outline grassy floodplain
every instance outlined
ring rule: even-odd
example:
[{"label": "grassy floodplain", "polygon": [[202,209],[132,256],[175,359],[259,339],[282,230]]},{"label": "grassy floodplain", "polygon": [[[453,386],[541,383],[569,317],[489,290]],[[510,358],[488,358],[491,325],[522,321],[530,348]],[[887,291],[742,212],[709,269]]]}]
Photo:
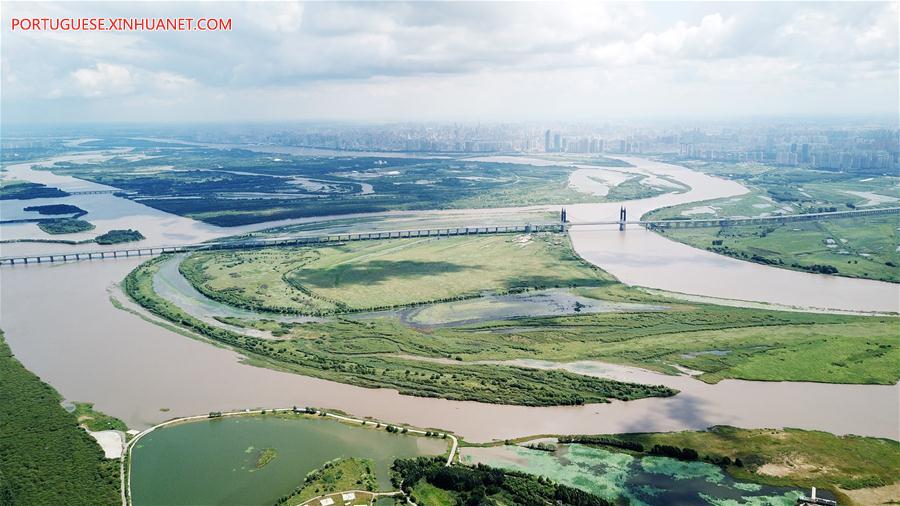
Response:
[{"label": "grassy floodplain", "polygon": [[93,438],[80,427],[76,414],[69,413],[60,405],[61,397],[55,390],[26,369],[14,356],[0,333],[0,438],[0,505],[30,504],[76,504],[109,505],[120,504],[119,479],[119,461],[105,459],[103,451]]},{"label": "grassy floodplain", "polygon": [[580,260],[573,252],[566,236],[557,234],[505,235],[441,238],[421,238],[390,241],[363,241],[316,248],[274,248],[258,251],[215,252],[194,254],[181,264],[180,271],[199,290],[210,298],[240,307],[265,311],[322,314],[391,308],[420,303],[476,297],[486,292],[501,293],[518,290],[551,287],[594,286],[611,282],[613,278],[604,272]]}]

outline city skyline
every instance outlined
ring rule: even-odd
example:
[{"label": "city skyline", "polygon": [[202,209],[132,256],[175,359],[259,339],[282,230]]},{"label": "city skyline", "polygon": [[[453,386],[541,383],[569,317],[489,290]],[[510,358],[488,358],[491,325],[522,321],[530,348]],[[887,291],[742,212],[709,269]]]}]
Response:
[{"label": "city skyline", "polygon": [[[897,3],[830,4],[826,3],[651,3],[647,4],[589,3],[468,4],[408,3],[112,4],[40,4],[4,3],[2,63],[4,123],[139,121],[593,121],[608,118],[739,118],[753,116],[895,116],[898,106]],[[231,32],[12,32],[11,18],[42,16],[224,17],[234,19]]]}]

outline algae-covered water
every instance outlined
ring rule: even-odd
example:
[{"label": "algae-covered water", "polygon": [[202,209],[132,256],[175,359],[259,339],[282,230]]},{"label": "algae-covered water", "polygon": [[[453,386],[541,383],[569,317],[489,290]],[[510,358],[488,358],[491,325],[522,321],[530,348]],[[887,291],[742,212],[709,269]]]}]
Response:
[{"label": "algae-covered water", "polygon": [[[248,416],[187,423],[155,430],[141,439],[133,450],[131,482],[134,505],[270,505],[302,483],[309,472],[336,458],[357,457],[373,459],[379,487],[390,490],[389,471],[394,459],[439,454],[447,450],[447,440],[389,433],[371,428],[355,427],[331,420],[312,418],[285,418],[270,416]],[[264,449],[274,449],[276,457],[262,467],[257,468],[260,451]]]},{"label": "algae-covered water", "polygon": [[582,445],[559,445],[555,452],[540,451],[518,446],[461,449],[461,459],[467,463],[478,463],[545,476],[555,481],[591,492],[607,498],[626,497],[632,506],[649,505],[709,505],[726,506],[742,504],[773,506],[793,506],[804,491],[783,487],[774,487],[737,481],[726,475],[719,466],[701,462],[686,462],[664,457],[638,457]]}]

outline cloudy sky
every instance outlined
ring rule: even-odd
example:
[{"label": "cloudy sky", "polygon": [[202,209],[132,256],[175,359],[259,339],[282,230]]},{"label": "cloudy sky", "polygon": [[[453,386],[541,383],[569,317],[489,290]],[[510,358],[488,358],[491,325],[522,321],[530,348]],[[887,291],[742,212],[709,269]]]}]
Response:
[{"label": "cloudy sky", "polygon": [[[882,3],[465,3],[299,3],[277,2],[233,3],[2,3],[2,121],[6,122],[241,120],[596,120],[633,117],[738,117],[760,115],[895,115],[898,109],[898,2]],[[12,17],[232,17],[231,32],[11,32]]]}]

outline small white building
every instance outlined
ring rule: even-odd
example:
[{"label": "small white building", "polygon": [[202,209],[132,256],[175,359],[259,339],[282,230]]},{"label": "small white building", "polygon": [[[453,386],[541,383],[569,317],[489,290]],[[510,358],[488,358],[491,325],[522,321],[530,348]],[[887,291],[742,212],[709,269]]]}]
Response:
[{"label": "small white building", "polygon": [[329,498],[325,498],[320,500],[320,505],[323,506],[330,506],[334,504],[334,503],[333,499]]},{"label": "small white building", "polygon": [[355,493],[351,492],[347,492],[349,493],[342,493],[342,498],[345,503],[351,501],[355,500]]}]

